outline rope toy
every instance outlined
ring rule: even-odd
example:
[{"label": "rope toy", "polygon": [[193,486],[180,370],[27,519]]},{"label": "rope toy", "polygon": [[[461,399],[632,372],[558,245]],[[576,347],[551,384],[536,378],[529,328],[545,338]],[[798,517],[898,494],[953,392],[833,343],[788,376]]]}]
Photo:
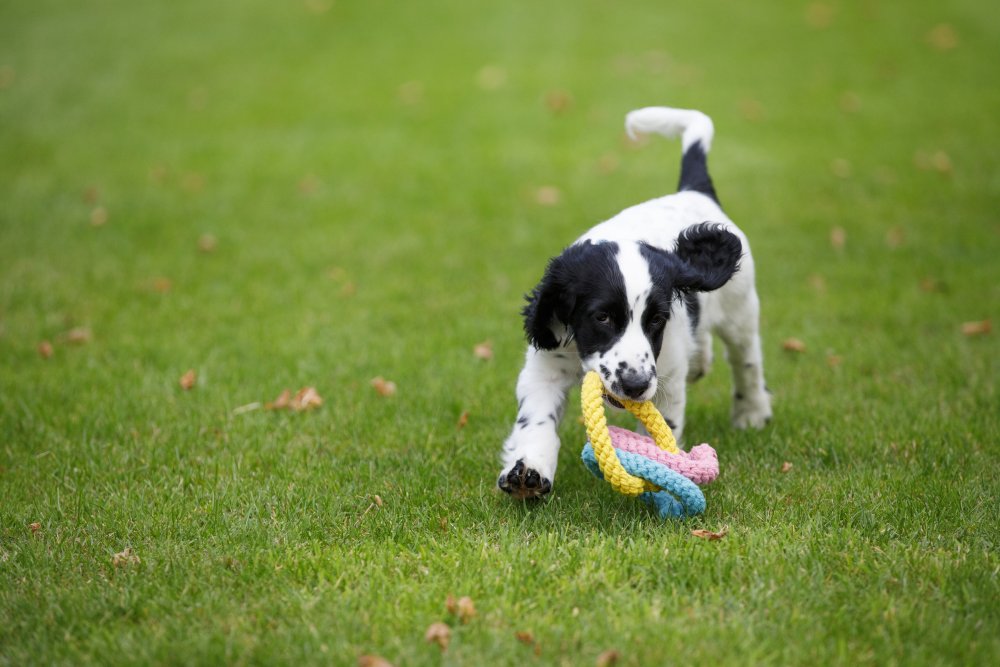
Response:
[{"label": "rope toy", "polygon": [[707,444],[694,446],[689,453],[679,449],[670,428],[651,401],[644,402],[616,399],[643,424],[652,437],[648,437],[607,424],[604,408],[604,391],[600,376],[592,370],[585,375],[581,392],[582,412],[589,440],[584,446],[582,453],[583,462],[594,475],[609,482],[614,490],[627,496],[636,496],[655,507],[662,518],[691,516],[703,512],[706,505],[704,495],[697,485],[711,483],[718,475],[719,469],[716,451]]}]

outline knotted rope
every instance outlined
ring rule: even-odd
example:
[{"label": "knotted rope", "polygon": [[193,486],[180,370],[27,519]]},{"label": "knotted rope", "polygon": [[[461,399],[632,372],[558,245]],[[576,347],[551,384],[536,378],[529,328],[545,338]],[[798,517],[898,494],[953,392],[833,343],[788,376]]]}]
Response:
[{"label": "knotted rope", "polygon": [[595,475],[608,481],[617,492],[631,496],[640,496],[643,500],[656,506],[661,516],[688,516],[705,511],[705,498],[695,482],[708,483],[718,476],[718,461],[714,450],[708,445],[699,445],[688,452],[680,451],[670,428],[652,402],[639,402],[618,399],[627,410],[638,418],[653,437],[649,438],[617,427],[608,427],[604,406],[604,391],[600,376],[592,371],[585,375],[581,392],[581,399],[584,421],[590,441],[584,446],[582,457],[585,464]]}]

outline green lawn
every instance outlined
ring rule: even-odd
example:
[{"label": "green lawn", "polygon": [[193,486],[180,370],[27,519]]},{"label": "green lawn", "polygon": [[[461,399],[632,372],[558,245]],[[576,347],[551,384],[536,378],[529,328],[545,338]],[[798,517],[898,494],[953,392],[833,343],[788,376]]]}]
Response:
[{"label": "green lawn", "polygon": [[[1000,660],[1000,413],[997,333],[963,334],[963,322],[1000,322],[1000,13],[989,0],[892,2],[397,2],[356,0],[156,2],[42,0],[0,4],[0,664],[353,664],[365,653],[402,665],[591,665],[608,649],[618,650],[618,665],[995,664]],[[758,264],[768,381],[775,398],[775,420],[762,432],[736,432],[728,424],[729,383],[724,362],[690,392],[687,437],[715,444],[723,467],[702,518],[668,523],[592,478],[577,459],[585,435],[571,403],[555,491],[546,503],[522,505],[495,491],[499,448],[516,413],[513,389],[524,347],[518,310],[550,256],[592,224],[633,203],[668,192],[676,181],[680,145],[660,140],[636,149],[623,139],[623,113],[651,103],[700,108],[716,120],[712,167],[723,204],[751,238]],[[251,408],[304,386],[315,386],[325,403],[305,413]],[[471,596],[479,613],[465,625],[444,610],[446,596]],[[447,652],[423,639],[436,620],[453,626]],[[377,375],[397,383],[397,394],[384,398],[369,385]],[[700,541],[690,530],[725,528],[724,540]],[[491,361],[472,353],[483,340],[493,343]],[[188,368],[198,375],[191,391],[178,386]],[[804,353],[782,349],[791,337],[806,343]],[[139,561],[112,562],[128,547]]]}]

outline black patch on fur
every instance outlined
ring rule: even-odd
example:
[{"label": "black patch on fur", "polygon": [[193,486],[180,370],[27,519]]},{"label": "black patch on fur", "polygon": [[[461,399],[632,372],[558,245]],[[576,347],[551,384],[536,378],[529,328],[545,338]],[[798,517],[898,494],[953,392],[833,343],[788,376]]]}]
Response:
[{"label": "black patch on fur", "polygon": [[522,311],[525,332],[529,342],[537,348],[548,350],[557,348],[562,343],[551,330],[554,319],[569,328],[570,334],[577,342],[581,355],[610,348],[612,341],[606,340],[609,327],[600,325],[592,319],[600,312],[607,312],[614,321],[622,323],[626,315],[623,309],[625,293],[624,279],[615,259],[619,247],[613,242],[594,243],[587,241],[567,247],[563,253],[551,260],[541,281],[526,298],[527,304]]},{"label": "black patch on fur", "polygon": [[722,287],[738,270],[743,254],[742,243],[738,237],[720,224],[706,222],[691,226],[682,231],[676,242],[675,251],[676,256],[681,259],[688,269],[677,276],[680,289],[693,289],[699,291],[711,291]]},{"label": "black patch on fur", "polygon": [[671,430],[675,430],[676,429],[676,425],[672,420],[668,419],[665,418],[665,421],[668,426]]},{"label": "black patch on fur", "polygon": [[700,320],[700,313],[701,307],[699,299],[696,292],[689,291],[684,293],[684,301],[689,318],[692,331],[696,330]]},{"label": "black patch on fur", "polygon": [[691,145],[682,157],[680,175],[678,187],[678,191],[695,191],[704,194],[712,199],[721,206],[713,183],[708,171],[707,162],[707,156],[701,142],[697,141]]}]

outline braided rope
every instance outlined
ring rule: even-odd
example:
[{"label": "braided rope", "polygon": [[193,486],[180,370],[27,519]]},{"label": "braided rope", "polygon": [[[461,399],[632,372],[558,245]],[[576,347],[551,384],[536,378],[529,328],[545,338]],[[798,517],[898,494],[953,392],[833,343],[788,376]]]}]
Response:
[{"label": "braided rope", "polygon": [[599,375],[592,371],[585,375],[581,392],[582,412],[589,440],[582,453],[583,461],[595,476],[607,480],[616,491],[625,495],[637,496],[656,507],[662,517],[684,517],[704,511],[705,498],[695,482],[708,483],[718,476],[718,462],[715,450],[708,445],[700,445],[687,452],[679,449],[670,428],[652,402],[638,402],[619,399],[623,406],[640,420],[653,437],[649,438],[614,426],[608,426],[604,408],[604,389]]}]

